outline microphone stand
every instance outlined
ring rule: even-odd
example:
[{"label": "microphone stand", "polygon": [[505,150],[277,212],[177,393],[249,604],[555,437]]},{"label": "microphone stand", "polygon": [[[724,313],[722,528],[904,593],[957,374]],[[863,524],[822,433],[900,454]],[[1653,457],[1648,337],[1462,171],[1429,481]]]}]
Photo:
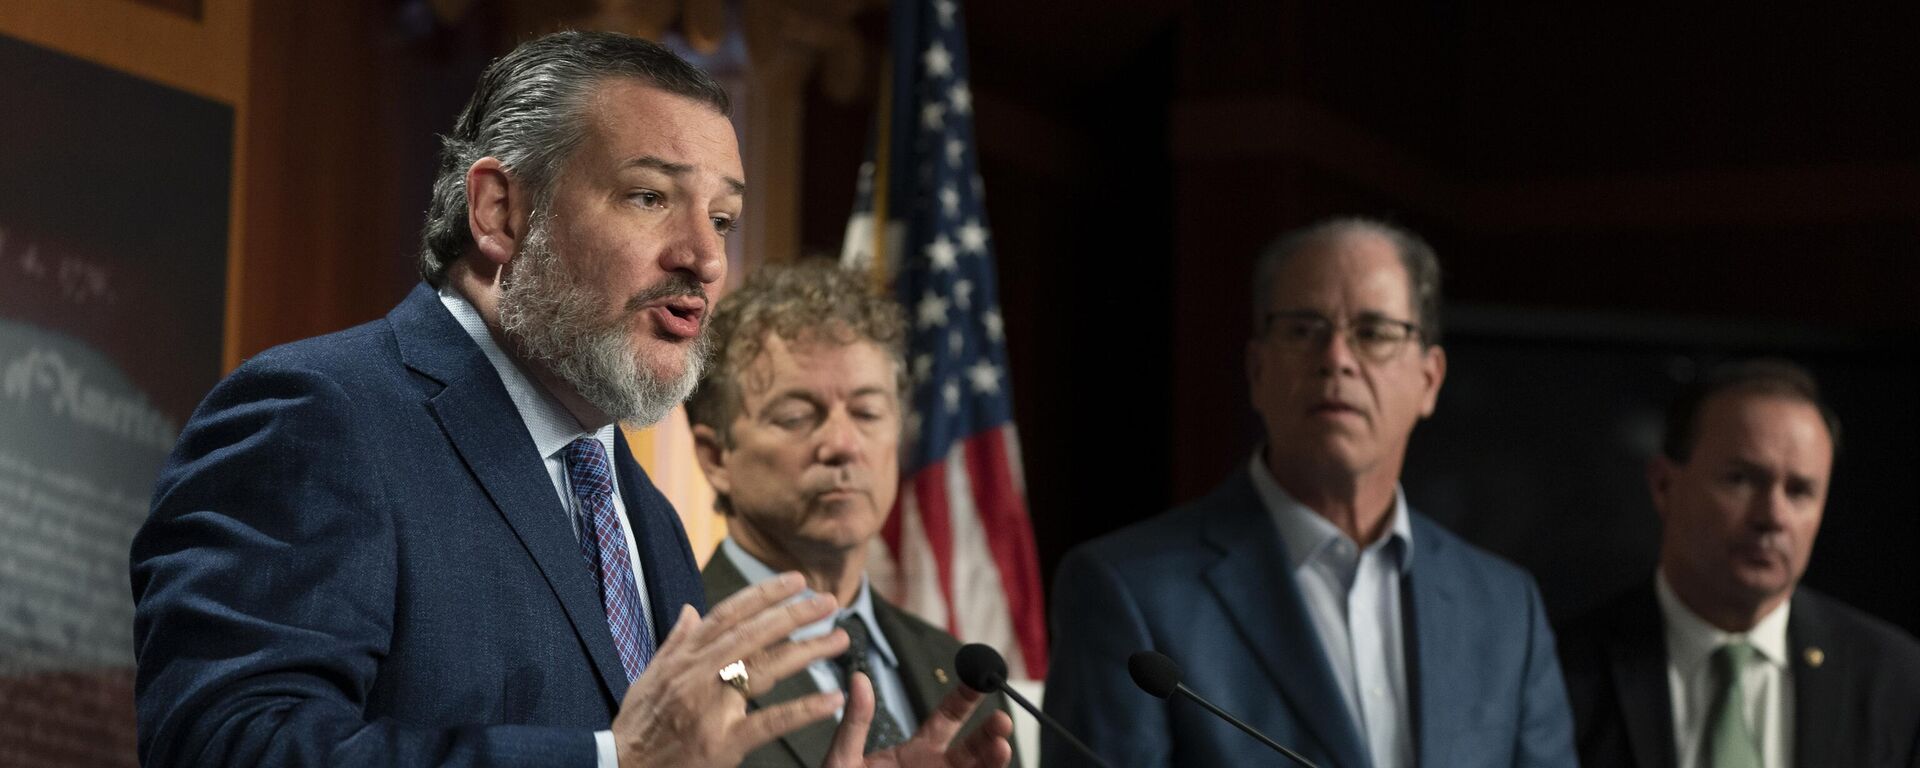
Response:
[{"label": "microphone stand", "polygon": [[1095,764],[1103,768],[1112,768],[1102,759],[1061,724],[1046,714],[1009,685],[1001,684],[998,690],[1013,700],[1064,739]]},{"label": "microphone stand", "polygon": [[1254,728],[1203,698],[1181,683],[1176,683],[1175,691],[1201,706],[1271,748],[1281,753],[1301,765],[1311,768],[1319,768],[1315,764],[1284,746],[1276,742]]}]

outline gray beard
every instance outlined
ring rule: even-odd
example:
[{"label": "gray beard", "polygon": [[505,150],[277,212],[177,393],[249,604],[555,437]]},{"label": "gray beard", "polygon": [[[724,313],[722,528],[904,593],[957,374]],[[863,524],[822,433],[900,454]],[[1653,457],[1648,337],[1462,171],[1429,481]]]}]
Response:
[{"label": "gray beard", "polygon": [[[508,277],[503,282],[498,311],[503,332],[516,344],[519,353],[544,367],[573,387],[580,397],[615,421],[642,427],[657,423],[687,398],[698,384],[709,355],[712,340],[704,323],[700,334],[688,346],[682,373],[669,380],[641,367],[631,343],[630,310],[602,320],[606,298],[577,280],[553,250],[546,215],[537,215],[531,220],[527,241]],[[676,295],[698,287],[682,275],[670,275],[670,281],[624,303],[630,307],[652,300],[655,295]]]}]

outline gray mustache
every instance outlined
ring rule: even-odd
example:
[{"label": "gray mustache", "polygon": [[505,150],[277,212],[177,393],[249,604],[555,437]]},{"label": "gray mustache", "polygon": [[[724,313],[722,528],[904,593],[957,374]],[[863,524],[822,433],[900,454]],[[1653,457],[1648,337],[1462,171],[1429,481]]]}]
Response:
[{"label": "gray mustache", "polygon": [[647,305],[665,298],[685,296],[704,300],[706,295],[700,283],[693,278],[681,273],[672,273],[658,285],[640,292],[629,298],[625,305],[625,310],[630,313],[638,311]]}]

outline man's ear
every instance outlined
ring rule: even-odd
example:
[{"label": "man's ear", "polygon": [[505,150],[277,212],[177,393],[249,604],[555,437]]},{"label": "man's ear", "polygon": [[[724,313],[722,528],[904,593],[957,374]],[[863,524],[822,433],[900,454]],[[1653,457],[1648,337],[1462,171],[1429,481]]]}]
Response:
[{"label": "man's ear", "polygon": [[1646,474],[1652,503],[1659,518],[1664,522],[1668,505],[1668,499],[1674,476],[1678,469],[1677,465],[1663,453],[1658,453],[1649,461]]},{"label": "man's ear", "polygon": [[718,433],[710,425],[698,424],[692,427],[696,458],[706,478],[717,494],[724,496],[730,495],[730,478],[725,463],[725,447]]},{"label": "man's ear", "polygon": [[466,175],[467,204],[470,232],[478,252],[486,262],[496,267],[506,265],[518,251],[525,234],[529,190],[509,174],[498,159],[484,156],[471,166]]},{"label": "man's ear", "polygon": [[1436,408],[1438,393],[1444,381],[1447,366],[1446,356],[1443,348],[1436,345],[1422,351],[1423,358],[1421,362],[1422,373],[1425,387],[1419,413],[1422,419],[1432,416]]}]

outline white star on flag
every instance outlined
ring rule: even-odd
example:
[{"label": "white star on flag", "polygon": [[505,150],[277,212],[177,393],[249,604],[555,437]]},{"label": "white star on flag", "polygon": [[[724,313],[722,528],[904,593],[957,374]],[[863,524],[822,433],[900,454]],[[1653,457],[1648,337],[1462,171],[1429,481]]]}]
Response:
[{"label": "white star on flag", "polygon": [[923,297],[917,308],[919,323],[921,327],[929,327],[945,325],[947,320],[948,301],[929,291]]},{"label": "white star on flag", "polygon": [[987,360],[983,359],[968,369],[968,376],[976,393],[989,394],[996,393],[999,389],[999,370]]},{"label": "white star on flag", "polygon": [[954,244],[942,234],[930,244],[927,250],[927,256],[933,268],[937,271],[952,271],[956,266],[958,252]]},{"label": "white star on flag", "polygon": [[924,54],[923,60],[929,74],[935,77],[944,77],[951,74],[952,57],[944,45],[936,41]]},{"label": "white star on flag", "polygon": [[961,247],[966,253],[980,255],[985,254],[987,235],[987,231],[979,222],[978,218],[970,218],[958,231]]},{"label": "white star on flag", "polygon": [[902,69],[883,100],[892,106],[877,117],[868,162],[877,163],[858,187],[846,238],[873,250],[871,277],[890,283],[890,291],[906,308],[911,325],[902,366],[910,375],[908,439],[901,447],[901,525],[883,535],[890,585],[875,585],[896,604],[971,641],[993,644],[1008,656],[1010,677],[1043,679],[1047,668],[1046,618],[1012,407],[1013,380],[998,297],[994,235],[985,207],[973,121],[980,107],[970,81],[963,0],[892,0],[894,24],[887,56]]}]

